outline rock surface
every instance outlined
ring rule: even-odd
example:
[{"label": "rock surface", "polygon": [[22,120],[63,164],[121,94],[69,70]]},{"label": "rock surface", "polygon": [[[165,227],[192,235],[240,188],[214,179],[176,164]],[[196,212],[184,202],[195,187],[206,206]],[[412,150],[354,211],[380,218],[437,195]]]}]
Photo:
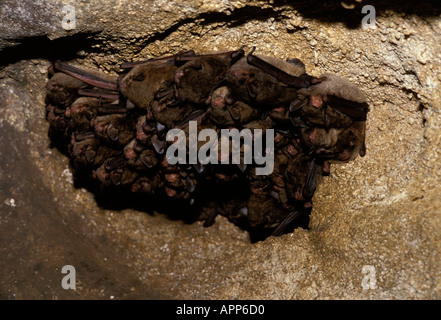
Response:
[{"label": "rock surface", "polygon": [[[0,298],[7,299],[153,299],[441,299],[441,73],[441,10],[435,1],[411,2],[370,1],[376,10],[376,29],[361,28],[363,1],[341,3],[330,1],[301,1],[295,4],[283,1],[218,1],[201,0],[144,2],[139,0],[79,2],[39,0],[31,2],[5,0],[0,5],[0,209]],[[330,177],[325,177],[315,194],[309,230],[298,229],[291,234],[251,244],[247,234],[221,217],[209,228],[168,219],[164,215],[131,208],[125,200],[100,199],[74,184],[67,157],[51,146],[47,136],[48,124],[44,118],[44,88],[47,68],[54,59],[69,60],[110,73],[117,71],[120,63],[191,49],[201,53],[226,49],[236,49],[243,45],[256,46],[259,53],[283,58],[296,57],[304,61],[309,74],[335,73],[357,84],[367,95],[371,106],[367,126],[367,155],[345,165],[333,165]],[[74,265],[77,275],[76,290],[66,290],[61,287],[63,265]],[[72,11],[75,7],[75,21],[65,19]]]}]

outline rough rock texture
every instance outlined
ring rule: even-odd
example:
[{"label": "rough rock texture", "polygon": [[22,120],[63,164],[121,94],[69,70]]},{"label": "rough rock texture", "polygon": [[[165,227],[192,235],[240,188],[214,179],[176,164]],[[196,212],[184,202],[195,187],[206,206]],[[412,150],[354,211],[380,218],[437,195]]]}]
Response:
[{"label": "rough rock texture", "polygon": [[[102,0],[89,3],[81,1],[5,1],[0,2],[0,223],[0,299],[122,298],[253,299],[441,299],[441,51],[441,11],[436,1],[371,1],[377,12],[376,29],[361,28],[363,1],[346,2],[324,1],[226,1],[194,0],[180,1]],[[345,165],[335,165],[316,191],[309,230],[297,229],[294,233],[255,243],[250,242],[248,235],[221,217],[209,228],[203,228],[200,223],[188,224],[155,213],[133,208],[123,199],[97,199],[85,189],[74,186],[67,157],[51,146],[47,136],[48,124],[44,118],[44,88],[47,68],[53,59],[70,60],[111,73],[117,71],[119,63],[191,49],[202,52],[239,48],[243,44],[257,47],[257,52],[282,58],[296,57],[304,61],[310,74],[335,73],[357,84],[367,95],[371,106],[367,126],[367,156]],[[77,290],[64,290],[61,285],[63,265],[74,265],[77,273]],[[61,22],[66,16],[65,5],[75,5],[75,26]]]}]

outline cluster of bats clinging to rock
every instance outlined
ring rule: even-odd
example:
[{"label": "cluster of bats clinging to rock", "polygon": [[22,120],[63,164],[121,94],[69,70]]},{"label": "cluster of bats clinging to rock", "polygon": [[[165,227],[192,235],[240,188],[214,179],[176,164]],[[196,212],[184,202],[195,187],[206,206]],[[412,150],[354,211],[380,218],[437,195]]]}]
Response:
[{"label": "cluster of bats clinging to rock", "polygon": [[[182,218],[186,215],[185,208],[197,208],[197,219],[204,220],[206,226],[212,224],[216,215],[220,214],[248,230],[263,230],[276,237],[290,230],[298,218],[309,214],[312,206],[311,199],[321,176],[330,174],[330,163],[346,162],[365,155],[365,126],[368,107],[365,96],[354,84],[333,74],[324,74],[318,77],[308,75],[302,62],[297,58],[284,60],[273,57],[254,54],[254,48],[246,55],[243,47],[238,50],[199,55],[189,51],[145,61],[122,63],[120,76],[114,77],[94,71],[86,71],[57,60],[49,69],[49,79],[46,85],[47,93],[46,117],[50,124],[50,135],[64,144],[71,160],[75,175],[87,175],[104,190],[115,189],[144,194],[162,201],[182,203]],[[208,128],[219,132],[225,128],[274,130],[274,170],[268,175],[256,175],[257,164],[171,164],[167,161],[166,150],[173,142],[165,138],[169,130],[178,128],[188,133],[189,121],[196,121],[199,128]]]}]

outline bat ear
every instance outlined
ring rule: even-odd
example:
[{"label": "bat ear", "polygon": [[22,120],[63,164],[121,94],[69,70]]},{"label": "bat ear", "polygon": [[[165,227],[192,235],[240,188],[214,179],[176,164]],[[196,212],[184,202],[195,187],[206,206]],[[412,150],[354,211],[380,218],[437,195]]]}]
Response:
[{"label": "bat ear", "polygon": [[133,75],[133,79],[134,81],[138,81],[140,82],[144,80],[145,79],[145,75],[141,72],[139,72],[139,73],[134,76]]},{"label": "bat ear", "polygon": [[240,115],[241,117],[240,111],[237,107],[229,106],[227,106],[227,108],[229,112],[233,119],[237,121],[238,120],[240,120]]},{"label": "bat ear", "polygon": [[352,83],[347,80],[340,77],[334,74],[325,73],[319,77],[325,80],[306,89],[310,89],[313,93],[317,94],[334,96],[339,98],[358,103],[366,103],[366,97],[362,91],[356,86]]},{"label": "bat ear", "polygon": [[95,151],[91,149],[87,149],[84,153],[86,159],[88,163],[92,163],[94,160],[96,155],[96,151]]},{"label": "bat ear", "polygon": [[258,91],[257,83],[248,81],[246,83],[247,90],[250,98],[252,99],[256,99]]},{"label": "bat ear", "polygon": [[118,129],[111,125],[113,124],[109,124],[109,125],[106,132],[107,132],[108,137],[113,141],[117,141],[119,136],[119,129]]},{"label": "bat ear", "polygon": [[243,57],[245,52],[244,51],[245,45],[241,47],[236,51],[232,52],[230,56],[232,60],[236,61],[237,60]]},{"label": "bat ear", "polygon": [[305,68],[305,65],[300,59],[296,58],[291,58],[293,59],[288,58],[287,57],[286,62],[299,66],[297,67]]}]

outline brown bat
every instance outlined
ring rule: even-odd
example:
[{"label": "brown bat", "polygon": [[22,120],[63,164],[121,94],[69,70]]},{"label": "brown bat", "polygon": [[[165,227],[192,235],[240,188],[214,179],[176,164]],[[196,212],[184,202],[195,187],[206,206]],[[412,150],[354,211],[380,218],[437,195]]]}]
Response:
[{"label": "brown bat", "polygon": [[260,105],[266,105],[270,104],[275,107],[282,106],[288,106],[296,97],[296,89],[307,87],[313,83],[322,81],[306,74],[305,65],[298,59],[290,59],[283,61],[276,58],[259,55],[253,55],[254,48],[248,55],[237,62],[230,70],[226,80],[234,95],[242,100]]},{"label": "brown bat", "polygon": [[46,119],[50,125],[50,131],[51,135],[60,139],[65,139],[69,137],[69,130],[72,130],[73,124],[70,118],[65,115],[66,111],[63,107],[52,103],[48,103],[45,108],[46,110]]},{"label": "brown bat", "polygon": [[[249,64],[246,57],[244,57],[231,67],[228,73],[225,81],[227,85],[232,91],[232,95],[237,99],[242,101],[260,106],[271,104],[282,105],[287,104],[295,98],[296,93],[285,85],[276,79],[260,69]],[[298,68],[294,66],[295,72],[299,72]]]},{"label": "brown bat", "polygon": [[220,85],[225,77],[228,70],[234,62],[236,62],[244,54],[243,47],[235,51],[229,51],[211,54],[189,56],[181,57],[180,61],[188,61],[175,72],[175,85],[176,95],[180,101],[197,105],[206,105],[210,102],[206,101],[215,88]]},{"label": "brown bat", "polygon": [[71,141],[69,147],[69,152],[73,159],[76,167],[89,167],[96,168],[102,165],[108,157],[113,157],[119,154],[120,150],[116,150],[109,147],[100,143],[96,137],[94,132],[85,132],[83,133],[72,133]]},{"label": "brown bat", "polygon": [[223,127],[228,127],[243,123],[247,123],[251,120],[257,118],[258,112],[247,104],[241,101],[232,102],[230,98],[231,92],[225,85],[214,90],[210,97],[210,106],[208,109],[209,118],[217,125]]},{"label": "brown bat", "polygon": [[101,187],[122,186],[130,187],[136,181],[139,176],[138,172],[132,169],[127,165],[127,161],[122,153],[113,157],[107,158],[105,162],[92,173],[93,177],[101,182]]},{"label": "brown bat", "polygon": [[97,137],[103,142],[109,145],[123,146],[130,142],[135,136],[135,125],[134,121],[124,115],[118,114],[112,114],[108,115],[98,116],[93,119],[91,124]]},{"label": "brown bat", "polygon": [[149,61],[135,66],[126,74],[119,78],[119,88],[122,94],[131,102],[140,108],[145,109],[150,109],[154,101],[169,95],[173,95],[174,91],[174,83],[175,73],[178,68],[175,64],[174,60],[172,58],[164,60],[159,60]]},{"label": "brown bat", "polygon": [[57,72],[47,81],[46,86],[47,98],[51,101],[56,104],[60,107],[64,106],[69,105],[78,97],[78,90],[83,87],[87,85],[87,84],[67,74],[61,72]]},{"label": "brown bat", "polygon": [[71,119],[77,131],[82,132],[87,132],[91,130],[90,121],[97,116],[98,110],[101,104],[100,99],[96,98],[88,97],[80,97],[74,101],[71,106],[66,109],[65,115]]},{"label": "brown bat", "polygon": [[148,149],[136,150],[136,139],[134,139],[124,147],[124,155],[127,160],[127,165],[136,170],[141,170],[152,169],[159,163],[154,150]]}]

